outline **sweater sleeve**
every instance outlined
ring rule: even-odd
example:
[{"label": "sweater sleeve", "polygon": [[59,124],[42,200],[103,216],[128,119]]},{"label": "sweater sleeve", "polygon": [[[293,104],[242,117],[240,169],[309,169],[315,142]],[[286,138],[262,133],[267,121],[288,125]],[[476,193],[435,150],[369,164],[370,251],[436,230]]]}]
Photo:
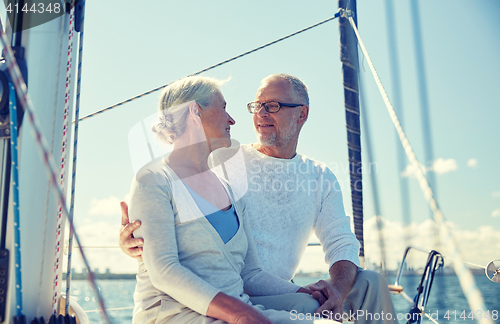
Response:
[{"label": "sweater sleeve", "polygon": [[164,177],[151,172],[141,176],[138,180],[134,179],[132,186],[129,213],[131,221],[140,219],[142,226],[134,232],[135,236],[144,238],[143,259],[151,281],[154,287],[162,291],[182,304],[205,316],[209,305],[219,290],[212,286],[179,263],[171,190]]},{"label": "sweater sleeve", "polygon": [[359,267],[359,243],[355,236],[350,229],[350,217],[345,214],[342,197],[342,193],[335,175],[327,167],[322,175],[324,179],[323,183],[327,184],[322,192],[321,203],[317,216],[315,226],[315,235],[319,238],[325,254],[325,260],[329,265],[329,269],[336,262],[342,260],[346,260],[350,261]]},{"label": "sweater sleeve", "polygon": [[243,219],[243,225],[248,243],[248,250],[244,261],[245,265],[241,272],[241,276],[244,282],[244,291],[251,296],[267,296],[284,294],[289,293],[295,293],[301,287],[263,270],[261,268],[247,216],[243,209],[243,214],[241,218]]}]

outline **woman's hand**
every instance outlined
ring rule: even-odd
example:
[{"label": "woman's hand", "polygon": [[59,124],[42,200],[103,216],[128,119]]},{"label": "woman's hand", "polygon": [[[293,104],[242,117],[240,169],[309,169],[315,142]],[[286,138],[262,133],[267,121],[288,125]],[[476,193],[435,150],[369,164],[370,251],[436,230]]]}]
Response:
[{"label": "woman's hand", "polygon": [[255,323],[272,324],[272,322],[256,309],[250,305],[238,299],[221,292],[219,292],[212,300],[208,308],[206,315],[210,317],[222,320],[231,324],[253,324]]},{"label": "woman's hand", "polygon": [[309,289],[304,287],[300,287],[296,292],[297,293],[305,293],[310,295],[314,294],[312,293],[314,292]]},{"label": "woman's hand", "polygon": [[320,305],[323,305],[328,299],[323,293],[322,291],[313,291],[307,287],[302,287],[295,293],[306,293],[312,296],[317,300]]}]

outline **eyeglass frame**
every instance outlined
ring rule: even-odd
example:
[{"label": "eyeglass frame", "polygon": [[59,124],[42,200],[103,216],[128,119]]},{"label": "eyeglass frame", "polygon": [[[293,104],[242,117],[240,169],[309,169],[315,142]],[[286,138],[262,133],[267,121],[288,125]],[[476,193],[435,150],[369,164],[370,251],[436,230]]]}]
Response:
[{"label": "eyeglass frame", "polygon": [[[254,114],[258,113],[263,106],[265,110],[268,113],[276,113],[280,111],[281,107],[285,107],[294,108],[301,106],[304,106],[304,104],[299,104],[283,103],[276,101],[271,101],[263,103],[256,102],[252,102],[247,104],[247,108],[250,113]],[[277,111],[271,112],[269,110],[267,106],[265,106],[269,103],[277,103],[279,106]],[[253,104],[259,104],[259,109],[254,112],[251,111],[250,105],[252,105]]]}]

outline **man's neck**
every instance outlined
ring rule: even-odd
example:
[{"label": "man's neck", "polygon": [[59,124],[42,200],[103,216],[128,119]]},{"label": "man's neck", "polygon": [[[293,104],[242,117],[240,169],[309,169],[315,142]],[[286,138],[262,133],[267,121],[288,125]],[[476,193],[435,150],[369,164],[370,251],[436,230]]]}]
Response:
[{"label": "man's neck", "polygon": [[263,145],[262,143],[258,142],[259,143],[255,143],[251,144],[253,148],[254,148],[261,153],[268,156],[276,158],[285,159],[292,159],[296,154],[296,144],[292,147],[284,148],[272,147]]}]

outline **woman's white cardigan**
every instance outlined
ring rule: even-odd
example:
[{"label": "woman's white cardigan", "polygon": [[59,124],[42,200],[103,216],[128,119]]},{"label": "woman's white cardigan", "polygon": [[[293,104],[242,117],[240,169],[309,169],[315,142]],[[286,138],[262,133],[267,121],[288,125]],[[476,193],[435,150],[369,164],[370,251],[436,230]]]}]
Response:
[{"label": "woman's white cardigan", "polygon": [[217,293],[223,292],[245,302],[249,300],[247,293],[253,296],[275,295],[296,292],[300,287],[261,270],[245,211],[245,206],[242,200],[235,201],[230,187],[223,182],[236,211],[240,226],[233,238],[225,244],[216,231],[200,211],[184,185],[175,174],[164,162],[160,161],[142,169],[133,181],[129,211],[130,221],[141,220],[142,226],[134,232],[135,236],[144,238],[143,259],[139,264],[136,289],[134,295],[135,306],[134,315],[161,301],[161,310],[175,314],[187,307],[205,316],[209,305]]}]

